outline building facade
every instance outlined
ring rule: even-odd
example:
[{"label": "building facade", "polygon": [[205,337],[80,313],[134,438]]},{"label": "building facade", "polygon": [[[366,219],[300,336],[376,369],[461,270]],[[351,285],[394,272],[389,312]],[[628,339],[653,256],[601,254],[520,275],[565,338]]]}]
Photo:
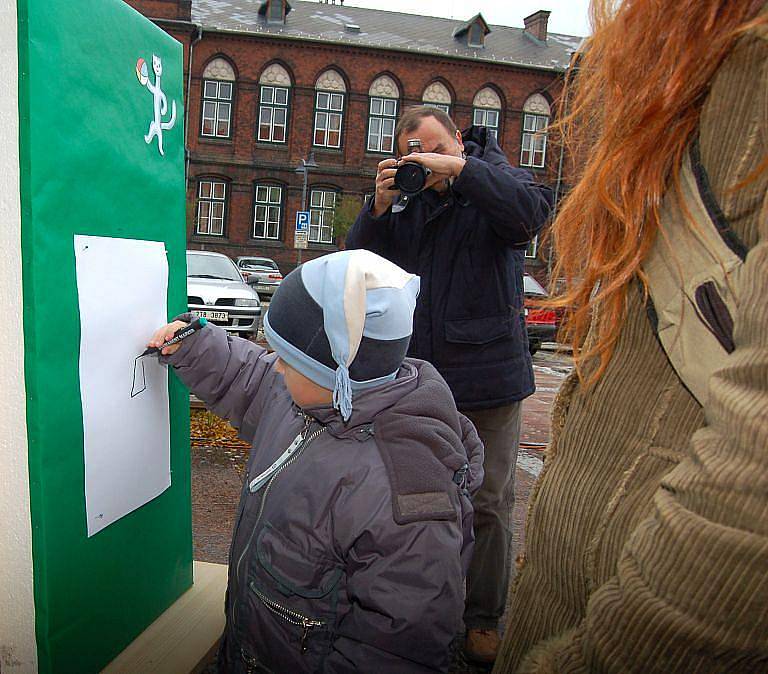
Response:
[{"label": "building facade", "polygon": [[[285,274],[295,266],[300,256],[294,245],[296,211],[310,210],[309,243],[303,261],[336,250],[343,241],[333,223],[363,205],[364,198],[373,192],[377,163],[393,154],[393,132],[399,113],[409,105],[428,104],[447,110],[460,129],[477,123],[491,128],[513,165],[524,167],[561,194],[565,191],[560,148],[548,142],[546,127],[554,117],[565,71],[581,38],[547,33],[548,12],[540,11],[524,19],[526,28],[488,26],[480,14],[465,22],[299,0],[125,0],[185,44],[188,243],[190,248],[221,251],[231,256],[262,255],[275,259]],[[543,279],[548,255],[534,242],[528,250],[530,272]]]}]

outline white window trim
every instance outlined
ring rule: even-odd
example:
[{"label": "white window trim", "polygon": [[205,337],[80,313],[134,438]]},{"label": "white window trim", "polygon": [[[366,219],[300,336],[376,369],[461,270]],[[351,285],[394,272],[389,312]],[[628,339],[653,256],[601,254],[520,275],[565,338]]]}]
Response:
[{"label": "white window trim", "polygon": [[[549,123],[549,119],[547,116],[534,113],[525,112],[523,115],[522,125],[520,167],[544,168],[546,164],[546,155],[548,140],[548,134],[544,131],[538,131],[538,121],[542,119],[545,120],[543,128],[545,129]],[[535,140],[538,134],[543,138],[543,146],[540,152],[541,156],[540,162],[536,162]],[[526,130],[525,127],[526,117],[533,117],[536,131]],[[525,152],[529,153],[530,162],[524,162],[523,157]]]},{"label": "white window trim", "polygon": [[[200,133],[202,137],[219,138],[231,138],[232,124],[232,106],[234,99],[234,82],[227,80],[204,79],[202,85],[202,98],[201,121]],[[205,133],[205,121],[212,118],[205,116],[206,103],[212,103],[214,106],[214,114],[213,118],[214,126],[214,133]],[[221,107],[225,105],[228,106],[228,112],[226,116],[227,134],[218,134],[219,115]],[[206,97],[206,89],[208,83],[214,83],[217,87],[217,92],[216,97]],[[219,92],[222,84],[228,84],[231,88],[231,94],[229,98],[222,98]]]},{"label": "white window trim", "polygon": [[[539,244],[538,239],[538,235],[535,235],[529,243],[528,247],[526,248],[524,257],[527,259],[536,259],[538,254],[538,248]],[[532,249],[532,253],[530,252]]]},{"label": "white window trim", "polygon": [[[473,125],[483,126],[483,127],[487,128],[494,138],[497,138],[500,126],[501,110],[497,108],[491,108],[474,106],[473,109]],[[495,112],[497,116],[497,120],[496,125],[490,125],[486,123],[482,124],[478,124],[476,121],[478,111],[482,113],[487,120],[487,112]]]},{"label": "white window trim", "polygon": [[[342,141],[344,118],[345,93],[340,91],[320,90],[316,90],[315,103],[315,110],[312,143],[314,147],[325,147],[333,149],[341,149]],[[331,116],[339,116],[338,142],[336,145],[329,143],[329,133]],[[330,105],[331,97],[335,95],[341,96],[341,110],[333,110]],[[319,105],[319,96],[326,93],[329,97],[329,106],[321,108]],[[317,130],[324,131],[325,135],[325,143],[316,143]],[[326,114],[326,123],[324,127],[318,126],[318,119],[321,114]]]},{"label": "white window trim", "polygon": [[[334,243],[334,235],[333,216],[336,202],[340,195],[334,189],[316,188],[310,191],[310,204],[309,208],[310,214],[309,237],[309,243],[330,244]],[[324,204],[328,194],[334,194],[334,205],[330,208]],[[320,206],[312,206],[313,198],[316,193],[322,194]],[[319,211],[319,222],[312,225],[313,213]],[[324,229],[329,231],[329,240],[324,240],[322,236]],[[312,238],[312,229],[318,229],[318,237]],[[330,225],[326,224],[325,220],[330,212],[331,221]]]},{"label": "white window trim", "polygon": [[[198,181],[198,189],[195,232],[200,235],[211,236],[224,236],[226,216],[227,183],[225,181],[212,179],[202,179]],[[210,214],[212,204],[222,203],[222,213],[221,218],[215,218],[221,221],[221,232],[216,232],[212,231],[212,218]],[[208,231],[201,231],[200,222],[200,216],[203,203],[209,204],[208,213]],[[214,197],[214,185],[222,185],[223,189],[223,196],[221,199]],[[202,193],[204,184],[210,185],[210,196],[203,198]]]},{"label": "white window trim", "polygon": [[[369,109],[368,130],[366,138],[366,151],[377,153],[391,153],[394,148],[394,131],[396,124],[398,109],[398,100],[390,97],[369,96]],[[376,143],[372,148],[371,144],[372,128],[374,124],[374,120],[380,120],[379,130],[376,134]],[[385,114],[384,110],[385,104],[389,101],[394,102],[394,111],[392,115]],[[374,115],[373,110],[374,101],[380,101],[382,113]],[[391,121],[392,128],[391,133],[384,133],[384,120]],[[385,147],[385,137],[389,142],[389,147]]]},{"label": "white window trim", "polygon": [[[257,131],[256,136],[257,142],[264,142],[282,144],[287,144],[287,137],[289,102],[290,92],[288,87],[261,84],[259,92],[259,107],[257,121]],[[275,118],[275,110],[285,110],[285,124],[283,125],[283,140],[276,140],[275,137]],[[269,129],[269,137],[265,139],[261,137],[262,123],[262,110],[270,110]],[[284,90],[286,94],[286,104],[274,103],[275,95],[277,90]],[[264,89],[272,89],[273,93],[273,102],[269,103],[263,103]]]},{"label": "white window trim", "polygon": [[[281,224],[283,213],[283,186],[270,183],[256,183],[254,189],[254,207],[252,231],[252,238],[264,240],[280,240],[280,235]],[[259,235],[256,230],[257,226],[256,212],[259,206],[265,207],[265,218],[263,222],[258,222],[259,226],[263,226],[264,235]],[[258,201],[258,194],[259,188],[263,188],[267,190],[267,201]],[[276,221],[272,221],[269,216],[270,208],[278,208],[278,216]],[[269,226],[270,222],[274,222],[276,229],[274,237],[269,235]],[[276,202],[271,200],[273,189],[278,189],[278,199]]]}]

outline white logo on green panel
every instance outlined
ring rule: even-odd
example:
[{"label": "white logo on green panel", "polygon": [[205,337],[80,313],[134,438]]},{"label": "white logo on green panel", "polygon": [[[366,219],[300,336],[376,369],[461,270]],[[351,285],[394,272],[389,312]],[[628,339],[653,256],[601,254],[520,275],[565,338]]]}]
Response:
[{"label": "white logo on green panel", "polygon": [[150,144],[156,135],[158,141],[159,154],[164,155],[163,146],[163,131],[172,129],[175,124],[176,116],[176,105],[175,100],[171,100],[171,118],[167,121],[163,121],[163,117],[167,112],[168,105],[166,96],[161,87],[162,65],[161,58],[153,54],[152,61],[152,68],[155,75],[154,83],[150,82],[147,65],[143,58],[139,58],[136,64],[136,75],[141,85],[146,87],[153,96],[153,106],[154,118],[150,123],[148,132],[144,138],[146,143]]}]

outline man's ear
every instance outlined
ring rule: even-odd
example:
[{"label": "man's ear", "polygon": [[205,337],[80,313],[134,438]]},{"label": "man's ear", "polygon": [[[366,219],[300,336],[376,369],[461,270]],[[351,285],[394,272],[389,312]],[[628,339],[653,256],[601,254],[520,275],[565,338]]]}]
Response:
[{"label": "man's ear", "polygon": [[464,146],[461,131],[457,130],[455,135],[458,146],[461,152],[464,152]]}]

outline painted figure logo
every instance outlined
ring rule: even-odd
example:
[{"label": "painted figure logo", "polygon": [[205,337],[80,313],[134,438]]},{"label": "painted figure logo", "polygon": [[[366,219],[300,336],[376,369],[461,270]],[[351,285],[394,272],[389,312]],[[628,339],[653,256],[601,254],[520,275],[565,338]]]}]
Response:
[{"label": "painted figure logo", "polygon": [[147,64],[143,58],[139,58],[136,64],[136,73],[139,83],[147,88],[153,96],[153,108],[154,116],[149,126],[148,133],[144,136],[146,144],[150,144],[153,138],[157,136],[159,153],[164,156],[163,143],[163,131],[172,129],[175,124],[176,116],[176,105],[175,100],[171,100],[171,117],[167,122],[162,119],[167,112],[168,105],[166,96],[161,87],[162,63],[161,58],[153,54],[152,61],[152,68],[155,75],[154,85],[149,79]]}]

